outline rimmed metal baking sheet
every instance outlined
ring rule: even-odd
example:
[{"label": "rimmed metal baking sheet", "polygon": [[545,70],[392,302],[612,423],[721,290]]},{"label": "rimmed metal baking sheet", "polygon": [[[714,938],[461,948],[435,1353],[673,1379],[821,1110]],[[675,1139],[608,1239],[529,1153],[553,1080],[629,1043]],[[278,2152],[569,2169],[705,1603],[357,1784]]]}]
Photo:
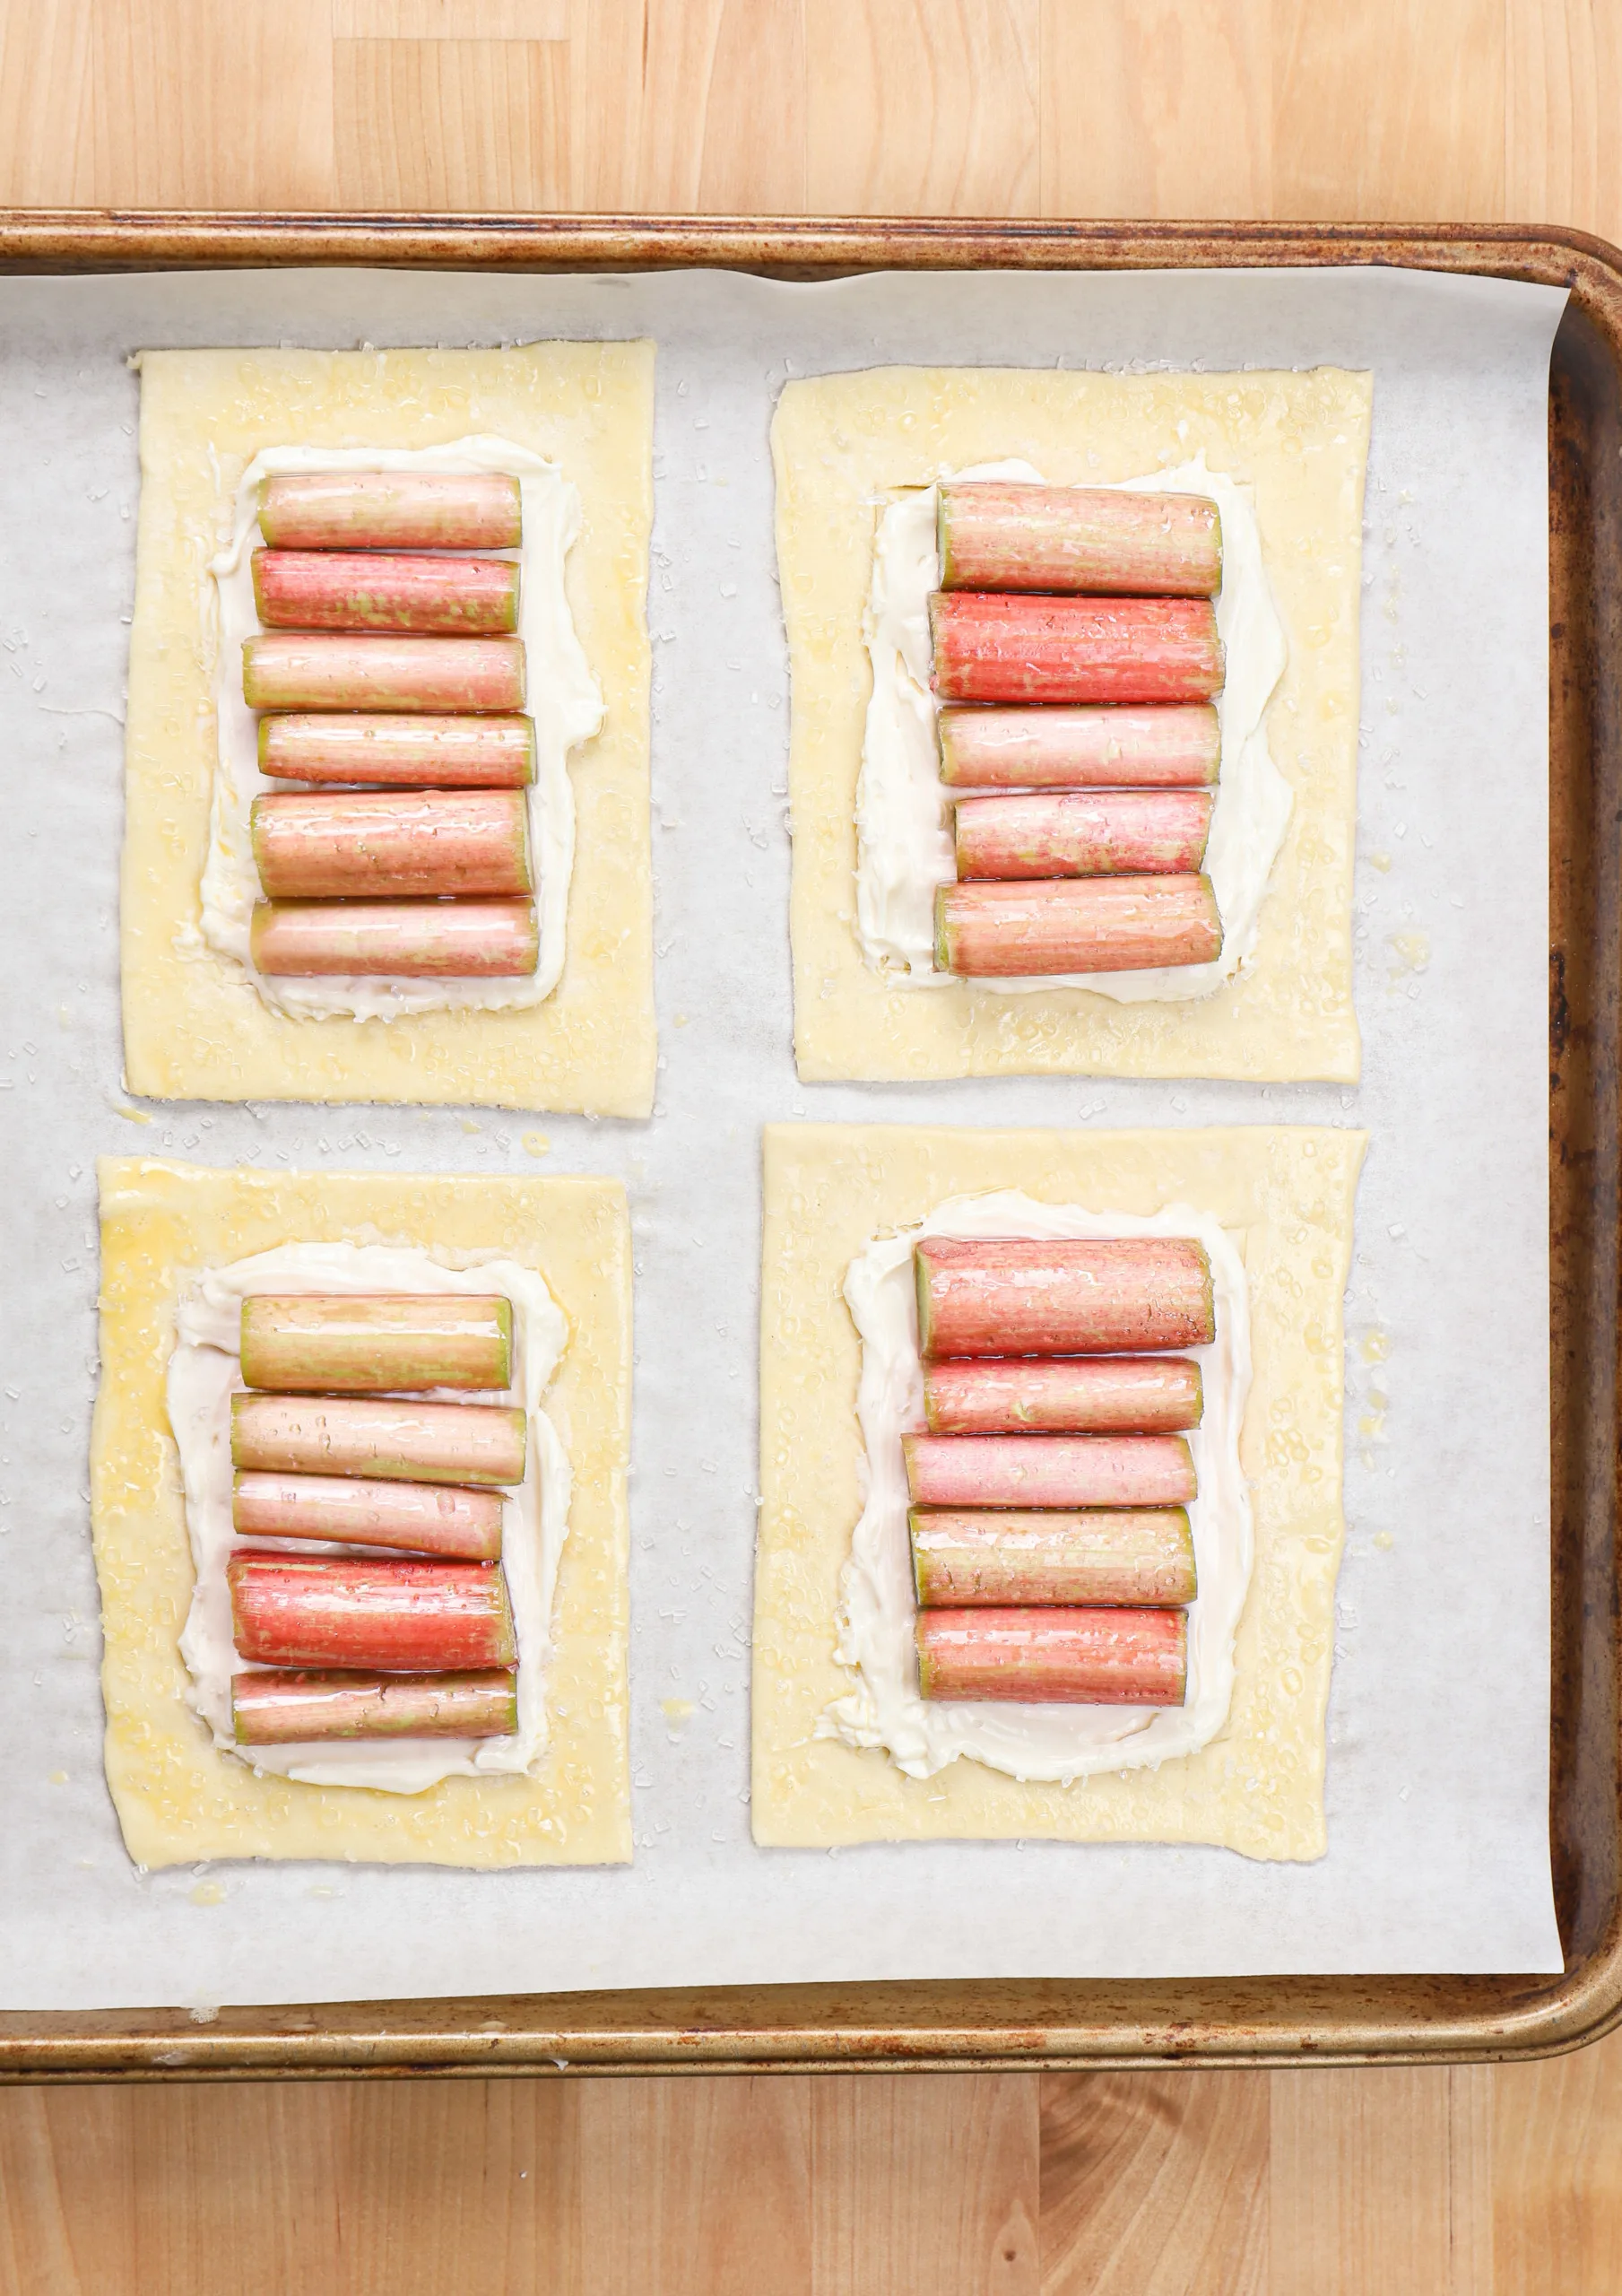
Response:
[{"label": "rimmed metal baking sheet", "polygon": [[1622,1744],[1618,1730],[1618,1057],[1622,1013],[1616,828],[1622,806],[1622,257],[1593,239],[1531,230],[753,221],[29,214],[0,216],[0,268],[34,273],[353,264],[507,271],[635,269],[712,265],[804,276],[871,268],[1111,268],[1392,264],[1566,283],[1572,299],[1556,344],[1550,383],[1551,883],[1550,1070],[1554,1625],[1550,1818],[1566,1970],[1557,1979],[1418,1977],[751,1987],[225,2010],[201,2027],[183,2011],[0,2014],[0,2078],[293,2077],[380,2072],[639,2072],[1442,2060],[1546,2053],[1589,2039],[1622,2017]]}]

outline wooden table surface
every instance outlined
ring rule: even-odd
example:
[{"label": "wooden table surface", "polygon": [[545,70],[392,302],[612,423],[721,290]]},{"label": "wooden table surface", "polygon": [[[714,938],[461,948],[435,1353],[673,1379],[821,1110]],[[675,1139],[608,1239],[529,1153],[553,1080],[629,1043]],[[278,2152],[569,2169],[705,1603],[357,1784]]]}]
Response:
[{"label": "wooden table surface", "polygon": [[[0,2292],[94,2296],[439,2296],[449,2288],[556,2296],[1612,2296],[1622,2285],[1622,2035],[1574,2057],[1526,2067],[1407,2071],[249,2085],[0,2092]],[[1618,0],[0,0],[0,204],[1487,220],[1570,223],[1622,241],[1622,6]]]}]

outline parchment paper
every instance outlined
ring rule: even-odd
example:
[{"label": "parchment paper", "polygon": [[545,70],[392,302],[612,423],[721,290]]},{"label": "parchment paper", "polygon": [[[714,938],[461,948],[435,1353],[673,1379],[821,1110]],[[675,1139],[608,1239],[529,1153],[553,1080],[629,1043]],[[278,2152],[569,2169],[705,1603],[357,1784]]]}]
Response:
[{"label": "parchment paper", "polygon": [[[7,857],[0,1054],[5,1255],[0,1387],[0,1579],[9,1658],[0,1710],[0,1916],[5,2006],[187,2005],[701,1982],[898,1977],[1557,1970],[1547,1839],[1548,1506],[1546,1076],[1546,363],[1562,294],[1528,286],[1386,272],[890,277],[809,286],[707,275],[584,281],[317,273],[0,283],[0,812]],[[1348,1522],[1331,1711],[1327,1856],[1314,1866],[1261,1866],[1219,1850],[949,1845],[762,1854],[750,1845],[746,1802],[760,1123],[802,1115],[827,1119],[1118,1126],[1299,1120],[1367,1126],[1347,1359]],[[1042,1081],[896,1089],[797,1085],[790,1055],[785,664],[773,570],[768,420],[785,376],[885,361],[1372,367],[1376,376],[1365,585],[1357,992],[1366,1056],[1361,1089]],[[131,1107],[119,1089],[116,911],[122,701],[137,486],[133,351],[146,345],[473,342],[647,335],[661,344],[653,629],[661,1096],[652,1124],[315,1108]],[[93,1155],[102,1150],[334,1169],[530,1170],[543,1137],[549,1170],[621,1173],[633,1192],[638,1285],[633,1556],[636,1865],[629,1870],[492,1874],[294,1865],[137,1873],[124,1855],[104,1787],[85,1462],[96,1352]]]}]

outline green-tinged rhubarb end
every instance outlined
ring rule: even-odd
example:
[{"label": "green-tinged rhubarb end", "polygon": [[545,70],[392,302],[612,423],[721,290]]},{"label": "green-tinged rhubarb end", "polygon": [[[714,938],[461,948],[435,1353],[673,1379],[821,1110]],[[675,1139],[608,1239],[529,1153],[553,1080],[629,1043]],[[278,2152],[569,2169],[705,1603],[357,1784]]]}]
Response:
[{"label": "green-tinged rhubarb end", "polygon": [[917,1657],[920,1696],[927,1700],[934,1694],[933,1665],[932,1654],[924,1639],[923,1618],[921,1614],[915,1624],[915,1645]]},{"label": "green-tinged rhubarb end", "polygon": [[938,886],[934,899],[934,942],[933,959],[935,970],[950,974],[955,969],[951,960],[950,932],[946,912],[946,902],[949,887]]},{"label": "green-tinged rhubarb end", "polygon": [[261,969],[262,939],[273,919],[273,911],[270,903],[261,900],[255,904],[250,922],[250,961],[256,969]]},{"label": "green-tinged rhubarb end", "polygon": [[485,1663],[491,1667],[516,1667],[518,1662],[516,1631],[509,1594],[504,1572],[497,1571],[498,1611],[497,1639],[491,1655]]},{"label": "green-tinged rhubarb end", "polygon": [[536,739],[533,718],[525,716],[521,720],[525,729],[525,754],[523,778],[525,785],[533,785],[536,778]]},{"label": "green-tinged rhubarb end", "polygon": [[920,1254],[915,1249],[914,1257],[919,1351],[922,1358],[927,1361],[932,1357],[933,1339],[932,1297],[927,1266]]},{"label": "green-tinged rhubarb end", "polygon": [[1193,1414],[1190,1424],[1197,1428],[1202,1423],[1204,1398],[1202,1371],[1197,1363],[1193,1365],[1194,1383]]},{"label": "green-tinged rhubarb end", "polygon": [[495,1295],[495,1312],[501,1349],[498,1378],[494,1386],[504,1390],[511,1387],[513,1373],[512,1350],[513,1312],[511,1300],[505,1295]]},{"label": "green-tinged rhubarb end", "polygon": [[953,587],[953,569],[951,552],[949,489],[941,484],[937,490],[936,540],[941,570],[941,582],[943,588]]},{"label": "green-tinged rhubarb end", "polygon": [[911,1553],[915,1600],[920,1608],[928,1606],[928,1576],[926,1557],[917,1545],[918,1509],[909,1508],[908,1516],[909,1549]]},{"label": "green-tinged rhubarb end", "polygon": [[1203,1309],[1204,1320],[1202,1344],[1213,1344],[1216,1336],[1214,1276],[1207,1256],[1205,1261],[1205,1270],[1203,1290]]}]

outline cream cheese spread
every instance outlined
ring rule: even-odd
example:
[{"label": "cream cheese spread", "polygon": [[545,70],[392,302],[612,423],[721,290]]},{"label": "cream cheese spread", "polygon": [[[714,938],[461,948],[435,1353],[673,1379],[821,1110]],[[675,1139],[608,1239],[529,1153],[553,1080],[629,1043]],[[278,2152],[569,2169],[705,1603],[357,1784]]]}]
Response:
[{"label": "cream cheese spread", "polygon": [[[447,1256],[400,1246],[306,1243],[283,1246],[203,1274],[181,1298],[167,1384],[168,1413],[178,1449],[196,1582],[178,1648],[191,1677],[190,1702],[211,1730],[215,1745],[254,1768],[317,1786],[364,1787],[406,1795],[421,1793],[449,1776],[528,1772],[545,1746],[548,1732],[545,1698],[554,1592],[568,1520],[571,1474],[568,1453],[541,1401],[567,1341],[566,1321],[540,1274],[502,1257]],[[230,1676],[245,1667],[233,1645],[226,1563],[240,1544],[305,1554],[356,1551],[317,1542],[239,1538],[231,1525],[230,1398],[243,1389],[239,1356],[241,1300],[254,1293],[501,1292],[513,1303],[514,1384],[499,1396],[454,1398],[521,1405],[529,1422],[525,1481],[504,1499],[502,1564],[511,1600],[518,1649],[516,1732],[494,1739],[339,1741],[241,1748],[231,1733]]]},{"label": "cream cheese spread", "polygon": [[[924,1779],[964,1756],[1024,1780],[1068,1782],[1090,1774],[1155,1765],[1207,1745],[1226,1724],[1234,1686],[1234,1640],[1252,1575],[1252,1509],[1237,1448],[1251,1375],[1248,1292],[1243,1264],[1234,1242],[1211,1216],[1175,1204],[1148,1218],[1041,1203],[1016,1190],[950,1199],[917,1226],[872,1244],[849,1265],[843,1290],[863,1347],[857,1409],[864,1451],[863,1508],[841,1581],[837,1657],[859,1674],[859,1687],[824,1709],[815,1732],[857,1748],[884,1748],[906,1774]],[[1078,1239],[1166,1235],[1195,1238],[1210,1255],[1217,1332],[1212,1345],[1188,1351],[1202,1368],[1203,1422],[1188,1436],[1199,1487],[1189,1509],[1195,1554],[1198,1597],[1190,1608],[1186,1702],[1176,1709],[1029,1703],[926,1701],[919,1694],[903,1434],[924,1429],[912,1254],[920,1236],[974,1238]]]},{"label": "cream cheese spread", "polygon": [[[289,1016],[383,1018],[445,1009],[506,1010],[535,1005],[551,995],[563,969],[575,837],[575,804],[568,762],[569,752],[600,729],[603,700],[575,631],[565,588],[565,562],[582,520],[578,491],[556,466],[529,449],[496,437],[472,436],[442,447],[420,450],[290,447],[265,449],[250,462],[237,490],[230,543],[213,561],[218,751],[211,807],[209,848],[201,882],[201,924],[182,926],[176,944],[195,955],[204,944],[237,963],[267,1006]],[[498,471],[518,478],[522,495],[519,634],[525,648],[527,707],[535,728],[535,777],[527,796],[539,930],[539,962],[533,975],[494,979],[265,976],[251,962],[248,929],[260,889],[248,832],[253,798],[290,785],[268,779],[258,771],[258,718],[244,701],[241,683],[242,645],[259,631],[251,576],[251,551],[262,541],[257,524],[258,483],[271,474],[343,470],[416,470],[450,474]]]},{"label": "cream cheese spread", "polygon": [[[936,887],[955,881],[951,798],[940,777],[927,602],[941,578],[936,535],[937,485],[906,490],[889,502],[877,521],[872,576],[864,626],[872,676],[857,796],[857,931],[867,964],[900,986],[944,986],[955,979],[933,965],[933,902]],[[1222,953],[1207,964],[1040,978],[976,978],[975,988],[1006,995],[1076,985],[1123,1002],[1182,1000],[1207,996],[1233,976],[1254,947],[1262,897],[1288,826],[1293,799],[1269,751],[1264,717],[1288,659],[1285,637],[1263,564],[1259,527],[1249,491],[1226,474],[1208,471],[1202,457],[1175,468],[1122,482],[1122,491],[1177,492],[1209,497],[1219,505],[1223,537],[1223,586],[1215,605],[1227,679],[1217,704],[1221,736],[1220,766],[1206,861],[1224,931]],[[1021,460],[977,465],[942,477],[1045,483],[1040,473]]]}]

